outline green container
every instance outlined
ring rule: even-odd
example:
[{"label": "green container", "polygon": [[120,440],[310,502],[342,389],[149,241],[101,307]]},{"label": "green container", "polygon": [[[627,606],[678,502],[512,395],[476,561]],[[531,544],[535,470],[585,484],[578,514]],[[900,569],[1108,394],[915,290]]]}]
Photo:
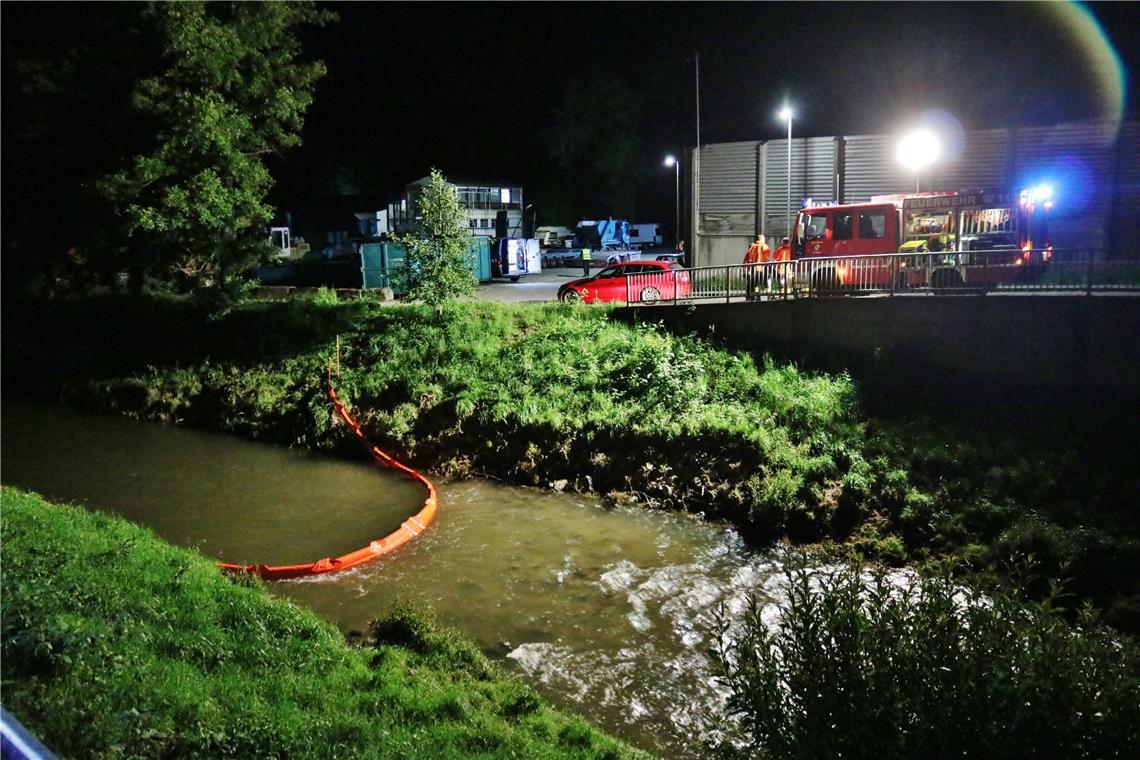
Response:
[{"label": "green container", "polygon": [[[406,255],[404,247],[396,243],[365,243],[360,247],[361,258],[362,288],[367,289],[390,287],[397,296],[405,293],[407,289],[403,272]],[[468,260],[472,271],[478,282],[489,282],[492,278],[490,256],[490,240],[484,237],[471,238],[468,250],[473,254]]]},{"label": "green container", "polygon": [[478,282],[488,282],[492,280],[490,249],[490,239],[486,237],[472,237],[469,249],[474,255],[469,261],[472,267],[472,271]]},{"label": "green container", "polygon": [[401,245],[389,242],[364,244],[360,247],[361,255],[362,287],[366,289],[389,287],[398,295],[406,292],[406,284],[403,274],[405,250]]}]

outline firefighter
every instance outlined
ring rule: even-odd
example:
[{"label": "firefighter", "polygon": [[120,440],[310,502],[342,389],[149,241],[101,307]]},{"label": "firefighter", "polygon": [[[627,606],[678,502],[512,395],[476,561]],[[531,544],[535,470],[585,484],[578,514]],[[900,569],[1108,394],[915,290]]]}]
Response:
[{"label": "firefighter", "polygon": [[592,250],[589,248],[583,248],[581,256],[583,266],[584,276],[588,277],[590,274],[590,269],[592,258]]},{"label": "firefighter", "polygon": [[768,263],[771,259],[771,249],[767,246],[764,234],[758,234],[755,242],[750,246],[744,258],[744,272],[746,295],[747,300],[753,300],[758,290],[760,274],[755,270],[758,263]]},{"label": "firefighter", "polygon": [[791,261],[791,249],[789,237],[782,237],[781,244],[774,253],[773,260],[778,263],[775,268],[776,280],[777,289],[783,290],[787,281],[788,275],[788,264],[782,263]]}]

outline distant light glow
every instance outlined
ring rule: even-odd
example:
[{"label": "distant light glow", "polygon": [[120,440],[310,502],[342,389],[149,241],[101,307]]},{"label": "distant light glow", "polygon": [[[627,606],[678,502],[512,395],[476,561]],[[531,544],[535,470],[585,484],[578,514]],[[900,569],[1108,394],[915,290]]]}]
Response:
[{"label": "distant light glow", "polygon": [[1036,187],[1031,191],[1030,196],[1031,200],[1035,203],[1048,201],[1052,198],[1053,192],[1053,187],[1048,184],[1043,184]]},{"label": "distant light glow", "polygon": [[664,165],[668,167],[674,166],[677,162],[676,158],[672,155],[667,155],[664,160]]},{"label": "distant light glow", "polygon": [[783,121],[790,121],[793,117],[794,114],[792,110],[789,106],[785,105],[778,113],[778,117]]},{"label": "distant light glow", "polygon": [[927,129],[917,129],[904,136],[898,144],[897,155],[899,162],[913,171],[920,171],[938,160],[941,154],[941,144],[937,136],[931,131]]}]

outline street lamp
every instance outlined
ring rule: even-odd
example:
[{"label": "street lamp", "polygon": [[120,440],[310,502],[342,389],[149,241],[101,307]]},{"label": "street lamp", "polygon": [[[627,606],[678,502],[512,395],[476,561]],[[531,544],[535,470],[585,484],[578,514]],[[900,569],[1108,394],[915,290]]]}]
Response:
[{"label": "street lamp", "polygon": [[790,240],[792,236],[791,232],[792,226],[791,187],[792,182],[791,167],[792,143],[792,126],[793,112],[789,105],[785,104],[778,115],[781,120],[786,120],[788,129],[787,146],[787,235]]},{"label": "street lamp", "polygon": [[677,244],[674,249],[679,251],[680,239],[680,222],[679,199],[679,173],[680,161],[672,155],[666,155],[664,162],[664,166],[675,168],[675,239]]},{"label": "street lamp", "polygon": [[936,134],[928,129],[916,129],[903,137],[900,141],[897,148],[897,159],[905,166],[915,172],[916,182],[916,192],[920,192],[920,171],[937,161],[941,154],[941,144]]}]

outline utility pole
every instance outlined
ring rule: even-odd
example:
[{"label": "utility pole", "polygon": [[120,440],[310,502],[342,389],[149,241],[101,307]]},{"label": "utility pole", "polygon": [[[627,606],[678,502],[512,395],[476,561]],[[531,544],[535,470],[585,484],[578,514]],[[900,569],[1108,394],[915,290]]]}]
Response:
[{"label": "utility pole", "polygon": [[701,145],[700,138],[700,108],[699,85],[699,51],[696,51],[694,56],[695,66],[696,115],[696,147],[699,149]]}]

